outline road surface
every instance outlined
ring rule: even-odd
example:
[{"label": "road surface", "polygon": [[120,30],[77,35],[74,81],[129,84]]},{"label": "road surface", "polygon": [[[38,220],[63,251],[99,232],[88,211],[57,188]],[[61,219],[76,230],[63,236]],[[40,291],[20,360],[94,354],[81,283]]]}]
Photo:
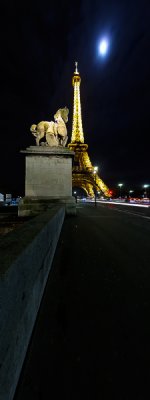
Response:
[{"label": "road surface", "polygon": [[98,204],[95,208],[94,203],[88,204],[77,203],[77,217],[67,218],[64,224],[38,317],[27,356],[16,393],[15,400],[52,400],[63,398],[67,400],[86,399],[84,400],[107,399],[124,400],[131,399],[142,400],[150,398],[150,218],[149,209],[132,207],[128,208],[115,205]]}]

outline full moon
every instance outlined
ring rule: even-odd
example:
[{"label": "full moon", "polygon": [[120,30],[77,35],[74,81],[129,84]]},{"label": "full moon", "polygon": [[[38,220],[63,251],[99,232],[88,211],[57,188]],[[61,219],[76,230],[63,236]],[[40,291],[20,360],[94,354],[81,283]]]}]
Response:
[{"label": "full moon", "polygon": [[99,53],[103,56],[107,53],[108,47],[108,40],[107,39],[103,39],[100,41],[99,48]]}]

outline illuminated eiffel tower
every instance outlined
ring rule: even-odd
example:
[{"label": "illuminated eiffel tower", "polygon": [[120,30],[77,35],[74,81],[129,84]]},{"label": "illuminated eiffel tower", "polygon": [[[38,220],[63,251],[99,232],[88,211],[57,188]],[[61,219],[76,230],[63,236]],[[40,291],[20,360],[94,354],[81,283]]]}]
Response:
[{"label": "illuminated eiffel tower", "polygon": [[108,188],[100,178],[93,167],[91,162],[87,151],[88,145],[84,143],[84,136],[82,124],[81,108],[80,95],[80,88],[81,78],[78,71],[78,64],[76,61],[75,66],[75,71],[72,79],[72,83],[74,88],[74,96],[73,115],[72,134],[71,139],[71,143],[68,144],[69,149],[75,152],[73,168],[73,182],[72,186],[82,188],[86,192],[88,196],[93,197],[96,192],[102,192],[105,196],[110,197],[109,190]]}]

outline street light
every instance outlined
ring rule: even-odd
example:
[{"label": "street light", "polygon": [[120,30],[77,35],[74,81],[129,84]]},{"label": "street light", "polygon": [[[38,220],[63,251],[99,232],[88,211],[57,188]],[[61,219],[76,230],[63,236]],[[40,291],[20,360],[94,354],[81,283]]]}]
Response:
[{"label": "street light", "polygon": [[94,190],[95,198],[95,207],[96,205],[96,174],[98,170],[98,166],[95,166],[94,169],[93,173],[94,173],[95,186]]},{"label": "street light", "polygon": [[[145,184],[143,185],[144,189],[148,189],[149,185],[147,184]],[[144,195],[146,195],[147,198],[147,190],[145,190]],[[143,197],[144,197],[144,196],[143,195]]]},{"label": "street light", "polygon": [[129,200],[130,202],[131,195],[134,191],[133,190],[129,190]]},{"label": "street light", "polygon": [[74,192],[74,196],[76,200],[76,204],[77,202],[77,194],[76,196],[77,192],[75,190]]},{"label": "street light", "polygon": [[121,197],[121,189],[123,185],[124,184],[120,183],[118,185],[120,189],[120,199]]},{"label": "street light", "polygon": [[129,190],[129,195],[130,197],[131,193],[135,192],[133,190]]}]

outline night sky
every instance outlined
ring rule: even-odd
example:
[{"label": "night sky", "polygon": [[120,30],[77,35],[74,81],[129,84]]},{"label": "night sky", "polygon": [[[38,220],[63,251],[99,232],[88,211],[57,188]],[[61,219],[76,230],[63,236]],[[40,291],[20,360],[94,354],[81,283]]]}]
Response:
[{"label": "night sky", "polygon": [[[108,0],[58,1],[34,1],[28,2],[5,2],[1,8],[2,33],[1,58],[1,76],[2,80],[1,89],[2,102],[1,107],[1,145],[0,168],[0,192],[24,195],[24,155],[19,152],[35,142],[30,130],[31,124],[46,120],[53,120],[54,113],[61,107],[67,106],[69,110],[68,134],[71,138],[73,99],[72,77],[74,70],[74,62],[78,61],[82,81],[80,89],[81,93],[82,117],[85,141],[89,146],[89,155],[93,164],[99,166],[100,176],[110,188],[116,187],[119,182],[123,182],[125,186],[131,189],[137,185],[150,184],[149,171],[150,99],[150,0],[124,0],[112,1]],[[98,41],[105,34],[110,40],[108,55],[103,59],[98,53]]]}]

